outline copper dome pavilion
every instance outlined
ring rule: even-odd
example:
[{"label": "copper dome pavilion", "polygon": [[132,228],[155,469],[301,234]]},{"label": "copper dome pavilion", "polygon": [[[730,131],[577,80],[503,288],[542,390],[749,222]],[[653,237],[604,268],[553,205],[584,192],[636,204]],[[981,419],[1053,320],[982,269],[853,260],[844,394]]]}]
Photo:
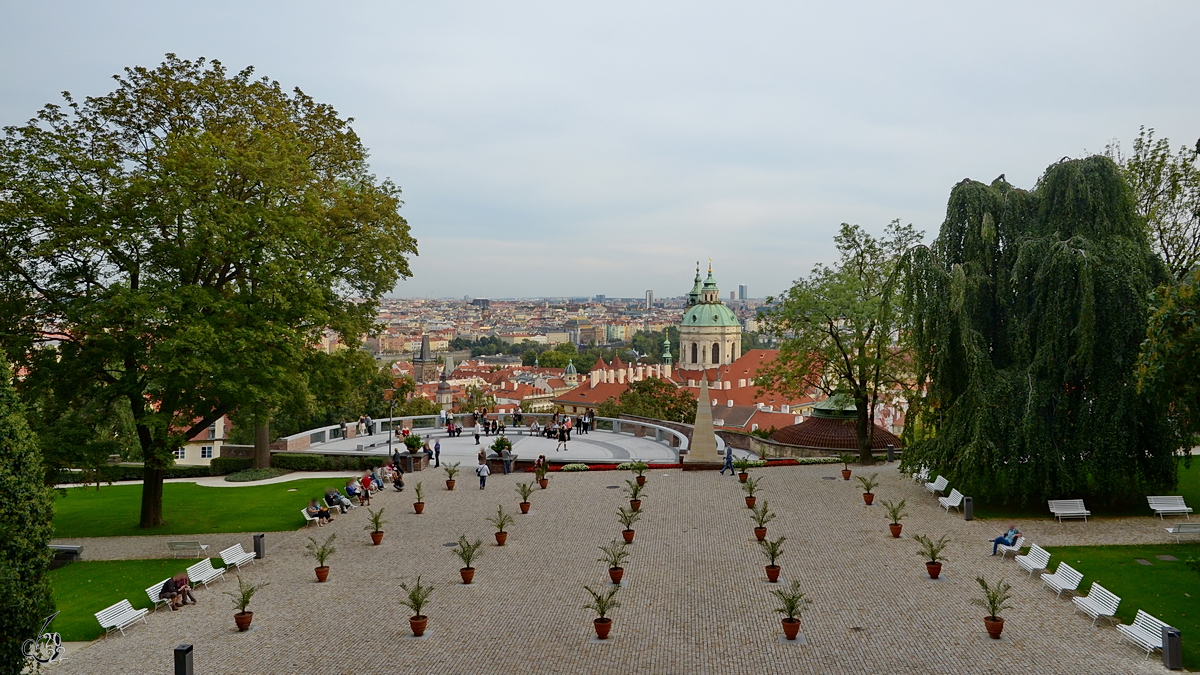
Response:
[{"label": "copper dome pavilion", "polygon": [[[844,451],[854,451],[858,449],[856,430],[857,410],[847,396],[837,395],[815,405],[811,417],[804,422],[779,429],[770,436],[770,440],[789,445],[812,449]],[[899,448],[901,443],[898,437],[876,424],[872,424],[871,449],[884,449],[889,445]]]}]

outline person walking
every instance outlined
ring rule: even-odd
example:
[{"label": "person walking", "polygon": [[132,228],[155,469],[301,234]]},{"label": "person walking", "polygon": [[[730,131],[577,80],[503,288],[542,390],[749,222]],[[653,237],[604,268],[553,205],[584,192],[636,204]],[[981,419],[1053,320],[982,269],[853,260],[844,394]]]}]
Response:
[{"label": "person walking", "polygon": [[370,415],[366,415],[364,419],[366,428],[366,434],[369,436],[373,435],[374,431],[374,422]]},{"label": "person walking", "polygon": [[480,445],[480,437],[482,430],[480,423],[477,421],[474,428],[474,434],[476,445]]},{"label": "person walking", "polygon": [[726,445],[723,467],[720,472],[724,476],[725,471],[729,470],[731,476],[736,475],[733,465],[732,446]]},{"label": "person walking", "polygon": [[556,446],[556,453],[560,448],[565,452],[567,449],[568,432],[565,424],[559,426],[558,431],[558,443]]},{"label": "person walking", "polygon": [[348,429],[347,425],[344,421],[340,421],[339,424],[340,437],[343,439],[347,438]]},{"label": "person walking", "polygon": [[490,469],[485,461],[481,459],[479,466],[476,467],[476,472],[479,478],[480,486],[481,490],[485,489],[487,476],[490,475]]},{"label": "person walking", "polygon": [[502,449],[501,455],[503,464],[503,472],[506,476],[512,472],[513,456],[508,447]]},{"label": "person walking", "polygon": [[435,468],[440,466],[440,441],[435,441],[433,452],[433,457],[435,464]]},{"label": "person walking", "polygon": [[564,420],[563,425],[565,432],[567,442],[570,440],[571,431],[573,427],[573,422],[571,417],[567,415]]}]

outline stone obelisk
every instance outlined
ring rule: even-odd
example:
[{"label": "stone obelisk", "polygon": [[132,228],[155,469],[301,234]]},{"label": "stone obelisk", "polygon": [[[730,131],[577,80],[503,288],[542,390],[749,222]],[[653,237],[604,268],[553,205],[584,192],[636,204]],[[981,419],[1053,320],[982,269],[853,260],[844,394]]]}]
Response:
[{"label": "stone obelisk", "polygon": [[711,402],[708,392],[707,380],[702,378],[693,432],[684,464],[684,469],[695,468],[707,468],[722,465],[722,459],[718,453],[712,418]]}]

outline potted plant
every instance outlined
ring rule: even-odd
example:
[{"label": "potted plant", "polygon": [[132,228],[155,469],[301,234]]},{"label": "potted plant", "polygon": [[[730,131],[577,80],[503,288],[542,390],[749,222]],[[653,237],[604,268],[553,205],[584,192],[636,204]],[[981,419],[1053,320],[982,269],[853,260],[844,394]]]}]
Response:
[{"label": "potted plant", "polygon": [[306,555],[315,559],[319,563],[315,570],[318,582],[325,582],[328,576],[329,568],[325,562],[337,551],[333,544],[337,534],[331,534],[323,544],[318,544],[314,538],[308,537],[309,542],[306,546]]},{"label": "potted plant", "polygon": [[547,475],[549,468],[548,464],[535,465],[535,474],[541,489],[547,489],[548,485],[548,480]]},{"label": "potted plant", "polygon": [[447,490],[453,490],[456,482],[455,478],[460,469],[459,469],[461,462],[454,462],[456,463],[448,464],[444,467],[443,467],[447,477],[446,484]]},{"label": "potted plant", "polygon": [[526,514],[529,512],[530,506],[529,498],[533,491],[532,483],[518,483],[516,489],[523,499],[519,504],[520,510],[522,514]]},{"label": "potted plant", "polygon": [[738,470],[738,477],[740,482],[745,483],[749,477],[748,469],[751,465],[750,461],[743,459],[739,459],[732,462],[732,466]]},{"label": "potted plant", "polygon": [[874,497],[872,490],[880,484],[877,480],[878,473],[874,473],[869,476],[857,476],[856,479],[861,485],[864,490],[863,498],[866,505],[872,505]]},{"label": "potted plant", "polygon": [[774,610],[784,615],[782,626],[787,640],[795,640],[801,626],[800,616],[805,606],[811,603],[800,589],[800,580],[793,580],[788,589],[777,589],[769,591],[779,599],[781,605]]},{"label": "potted plant", "polygon": [[758,478],[756,479],[749,479],[742,484],[742,488],[746,493],[745,501],[748,508],[754,508],[756,502],[756,498],[755,494],[762,479]]},{"label": "potted plant", "polygon": [[400,603],[413,611],[414,615],[409,618],[410,627],[415,637],[422,637],[426,628],[428,619],[423,613],[423,608],[433,590],[430,586],[422,585],[420,576],[418,576],[415,584],[411,587],[404,583],[400,583],[400,588],[407,594],[400,597]]},{"label": "potted plant", "polygon": [[417,501],[413,503],[414,510],[416,514],[422,514],[425,504],[423,500],[424,494],[422,483],[419,482],[415,484],[414,490]]},{"label": "potted plant", "polygon": [[613,609],[620,607],[620,603],[615,600],[616,593],[620,590],[620,586],[614,586],[605,593],[598,592],[585,585],[585,589],[592,597],[592,601],[584,605],[583,608],[593,610],[599,615],[594,621],[595,631],[598,639],[604,640],[608,637],[611,627],[612,620],[606,614]]},{"label": "potted plant", "polygon": [[403,442],[410,454],[416,454],[421,451],[424,441],[420,435],[415,434],[411,434],[408,436],[403,438]]},{"label": "potted plant", "polygon": [[786,541],[786,537],[781,537],[774,541],[764,540],[758,542],[763,553],[768,558],[768,564],[765,568],[769,583],[777,583],[780,572],[780,567],[776,564],[777,560],[782,554],[782,543]]},{"label": "potted plant", "polygon": [[899,538],[902,528],[900,521],[906,516],[906,500],[901,499],[898,503],[891,501],[885,500],[881,502],[887,511],[890,521],[889,528],[894,538]]},{"label": "potted plant", "polygon": [[936,579],[939,577],[942,564],[945,559],[941,554],[950,541],[948,535],[944,535],[937,540],[932,540],[929,536],[917,535],[913,538],[920,546],[920,553],[926,560],[927,571],[931,579]]},{"label": "potted plant", "polygon": [[502,506],[498,506],[498,511],[496,516],[487,518],[487,520],[497,528],[495,535],[496,541],[498,546],[504,546],[508,535],[505,528],[515,522],[510,514],[505,513]]},{"label": "potted plant", "polygon": [[763,505],[758,505],[752,508],[752,517],[756,524],[754,531],[757,541],[764,541],[766,533],[766,524],[775,518],[775,514],[769,512],[768,506],[768,502],[764,501]]},{"label": "potted plant", "polygon": [[374,545],[379,545],[383,539],[384,533],[381,528],[386,521],[382,519],[383,508],[376,512],[368,508],[370,524],[363,528],[370,531],[370,535]]},{"label": "potted plant", "polygon": [[250,584],[246,582],[238,574],[238,592],[224,592],[225,595],[230,596],[237,611],[234,616],[236,625],[240,633],[248,630],[252,622],[253,612],[247,611],[248,606],[256,592],[270,583],[266,582],[255,584]]},{"label": "potted plant", "polygon": [[474,576],[475,570],[471,563],[477,558],[479,550],[482,545],[482,540],[477,540],[473,543],[469,542],[465,535],[460,535],[456,546],[453,550],[463,563],[464,567],[460,569],[460,575],[464,584],[471,584]]},{"label": "potted plant", "polygon": [[640,518],[640,514],[634,510],[621,507],[618,511],[618,517],[625,529],[621,532],[626,544],[633,542],[635,532],[633,526]]},{"label": "potted plant", "polygon": [[976,577],[983,592],[983,598],[972,598],[972,602],[987,609],[988,615],[983,618],[987,632],[992,639],[1000,639],[1004,624],[1004,619],[998,615],[1005,610],[1013,608],[1008,602],[1011,598],[1011,586],[1002,578],[994,585],[989,585],[983,577]]},{"label": "potted plant", "polygon": [[854,454],[846,453],[839,453],[838,458],[843,464],[843,469],[841,472],[844,480],[849,482],[852,472],[849,468],[849,464],[855,460]]},{"label": "potted plant", "polygon": [[646,478],[644,474],[649,468],[645,462],[637,461],[630,464],[630,470],[635,473],[637,485],[644,485],[646,481]]},{"label": "potted plant", "polygon": [[511,451],[513,446],[511,440],[504,436],[498,436],[492,444],[491,443],[490,449],[498,455],[502,455],[504,449]]},{"label": "potted plant", "polygon": [[623,576],[623,568],[622,564],[628,559],[629,555],[624,544],[614,539],[609,545],[599,547],[604,554],[598,561],[608,564],[610,579],[614,585],[619,585]]},{"label": "potted plant", "polygon": [[625,490],[626,495],[630,498],[630,506],[633,511],[640,511],[641,502],[640,495],[643,490],[643,486],[633,481],[625,480],[627,486]]}]

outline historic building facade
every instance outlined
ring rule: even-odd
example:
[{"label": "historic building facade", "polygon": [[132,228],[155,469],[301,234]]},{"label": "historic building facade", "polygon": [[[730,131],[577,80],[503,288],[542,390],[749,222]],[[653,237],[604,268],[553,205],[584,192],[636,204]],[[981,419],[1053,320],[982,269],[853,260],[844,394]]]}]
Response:
[{"label": "historic building facade", "polygon": [[741,325],[734,313],[720,301],[718,285],[714,280],[710,263],[707,279],[702,281],[698,264],[693,288],[689,295],[688,306],[684,313],[679,330],[680,340],[679,367],[692,369],[722,366],[731,364],[741,356]]}]

